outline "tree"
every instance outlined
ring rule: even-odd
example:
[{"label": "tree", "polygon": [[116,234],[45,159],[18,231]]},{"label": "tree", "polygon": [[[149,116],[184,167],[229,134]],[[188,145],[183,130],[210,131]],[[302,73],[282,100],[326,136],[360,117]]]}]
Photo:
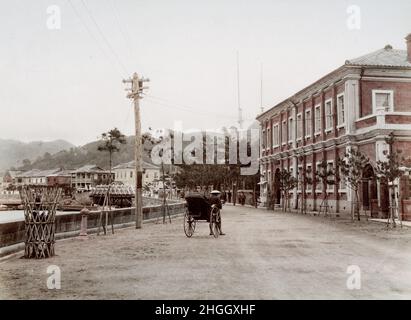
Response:
[{"label": "tree", "polygon": [[283,201],[283,211],[287,211],[287,208],[289,208],[289,192],[297,186],[298,182],[298,181],[294,176],[293,178],[292,173],[287,170],[284,169],[279,172],[279,187],[282,195]]},{"label": "tree", "polygon": [[359,195],[359,189],[362,181],[363,173],[363,168],[369,163],[369,159],[362,153],[358,150],[354,149],[349,149],[345,154],[343,159],[338,158],[337,163],[342,175],[346,182],[348,187],[354,192],[355,197],[355,201],[351,209],[351,217],[354,221],[356,214],[359,222],[361,220],[360,216]]},{"label": "tree", "polygon": [[111,184],[112,172],[112,161],[113,153],[117,152],[121,151],[120,150],[119,146],[122,144],[126,144],[126,137],[116,128],[113,129],[101,135],[101,143],[98,147],[97,150],[103,152],[108,152],[109,156],[109,169],[110,173],[108,181],[109,181],[109,185]]},{"label": "tree", "polygon": [[23,163],[23,167],[26,168],[30,167],[31,165],[31,161],[29,159],[25,159],[21,162]]},{"label": "tree", "polygon": [[322,202],[320,206],[320,215],[323,207],[324,209],[324,214],[327,215],[328,213],[328,191],[327,193],[328,186],[334,186],[335,184],[335,172],[333,168],[330,169],[327,161],[323,159],[320,163],[317,170],[316,171],[316,181],[321,184],[323,188],[323,192],[324,196]]},{"label": "tree", "polygon": [[389,193],[394,195],[394,203],[392,203],[392,199],[390,196],[390,211],[389,215],[388,222],[392,221],[394,227],[396,227],[395,218],[398,212],[398,199],[395,195],[395,186],[396,184],[403,174],[403,171],[401,171],[401,166],[404,166],[405,160],[401,155],[403,150],[394,150],[394,134],[390,133],[389,137],[385,139],[385,140],[389,147],[389,150],[385,150],[384,154],[386,157],[386,161],[377,161],[376,171],[378,179],[382,180],[383,182],[388,183],[388,188],[392,191]]},{"label": "tree", "polygon": [[302,170],[298,169],[298,183],[300,186],[301,192],[300,205],[300,209],[302,214],[307,214],[306,207],[307,189],[307,185],[312,185],[313,183],[312,172],[311,168],[307,167],[306,168],[305,160],[305,156],[303,152],[299,152],[297,158],[299,162],[300,165],[301,163],[301,169]]}]

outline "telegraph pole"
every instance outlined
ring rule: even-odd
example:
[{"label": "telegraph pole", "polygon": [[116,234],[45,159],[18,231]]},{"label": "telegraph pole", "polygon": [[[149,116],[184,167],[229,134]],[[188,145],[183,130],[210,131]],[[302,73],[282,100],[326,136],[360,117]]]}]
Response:
[{"label": "telegraph pole", "polygon": [[128,91],[127,98],[131,99],[134,103],[135,121],[135,164],[136,178],[135,185],[136,221],[136,229],[140,229],[142,226],[142,221],[143,217],[142,210],[142,149],[141,125],[140,110],[139,102],[142,97],[143,91],[149,87],[144,87],[144,82],[148,82],[150,79],[139,78],[138,74],[134,73],[132,78],[123,81],[123,83],[130,83],[132,87],[125,90]]}]

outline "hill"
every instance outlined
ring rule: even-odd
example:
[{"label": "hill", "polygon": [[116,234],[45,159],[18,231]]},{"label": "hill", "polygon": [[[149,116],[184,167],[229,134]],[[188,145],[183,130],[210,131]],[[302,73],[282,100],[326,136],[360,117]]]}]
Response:
[{"label": "hill", "polygon": [[[104,168],[108,169],[109,165],[109,160],[108,153],[98,151],[98,145],[102,142],[98,141],[95,141],[80,147],[72,147],[66,150],[63,150],[54,154],[45,154],[29,164],[19,167],[20,170],[41,169],[59,168],[70,169],[74,169],[89,164],[94,164]],[[134,160],[134,136],[126,137],[127,143],[120,146],[120,152],[118,152],[113,154],[113,166]],[[148,150],[151,150],[151,143],[147,142],[145,144],[144,160],[150,162]]]},{"label": "hill", "polygon": [[22,166],[24,160],[34,161],[40,157],[45,155],[46,153],[51,155],[61,151],[69,149],[75,147],[70,143],[63,140],[58,140],[47,142],[42,141],[38,141],[26,143],[20,141],[14,140],[10,140],[0,139],[0,171],[4,171],[12,167],[18,167]]}]

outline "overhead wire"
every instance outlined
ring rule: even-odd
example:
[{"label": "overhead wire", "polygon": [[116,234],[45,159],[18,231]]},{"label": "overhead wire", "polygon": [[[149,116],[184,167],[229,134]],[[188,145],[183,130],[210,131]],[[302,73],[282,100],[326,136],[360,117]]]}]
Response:
[{"label": "overhead wire", "polygon": [[119,57],[119,56],[110,43],[107,38],[104,34],[101,28],[94,17],[93,14],[89,8],[86,4],[84,0],[80,0],[86,10],[90,18],[97,29],[97,30],[104,41],[106,45],[112,53],[115,58],[117,62],[121,67],[126,75],[128,74],[127,69]]},{"label": "overhead wire", "polygon": [[[103,55],[112,65],[116,65],[108,55],[101,45],[100,43],[91,30],[79,12],[76,7],[73,3],[72,0],[67,0],[67,1],[71,7],[85,29],[89,35],[94,41],[97,46]],[[116,66],[115,68],[117,72],[119,72],[122,76],[122,72]]]}]

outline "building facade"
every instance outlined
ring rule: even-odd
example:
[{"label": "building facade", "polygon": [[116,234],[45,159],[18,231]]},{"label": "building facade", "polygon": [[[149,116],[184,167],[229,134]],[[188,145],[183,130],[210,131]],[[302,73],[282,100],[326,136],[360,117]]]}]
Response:
[{"label": "building facade", "polygon": [[[386,217],[390,206],[389,188],[376,177],[376,162],[385,160],[388,146],[385,140],[391,132],[395,134],[394,149],[401,149],[405,158],[411,158],[411,34],[407,38],[407,50],[395,50],[390,46],[356,59],[346,61],[344,65],[257,117],[261,127],[261,149],[260,162],[263,178],[260,184],[263,204],[268,202],[269,198],[278,206],[282,202],[279,186],[279,172],[284,169],[289,171],[299,182],[291,197],[291,207],[298,210],[305,201],[307,211],[319,211],[324,199],[328,199],[328,211],[338,213],[350,213],[354,200],[353,192],[342,179],[333,185],[324,185],[313,180],[308,184],[307,174],[314,178],[320,164],[325,160],[328,168],[338,173],[337,159],[342,158],[349,149],[361,150],[371,161],[363,170],[363,178],[360,193],[360,206],[362,211],[369,211],[375,216]],[[407,201],[411,198],[409,184],[410,178],[407,171],[400,184],[399,193],[401,210],[407,219]]]},{"label": "building facade", "polygon": [[52,175],[56,174],[62,170],[60,169],[56,169],[44,170],[35,169],[27,171],[20,173],[15,179],[17,187],[18,186],[28,185],[37,186],[48,186],[48,177]]},{"label": "building facade", "polygon": [[[115,173],[115,181],[120,182],[126,185],[134,187],[136,182],[135,163],[134,161],[128,162],[130,163],[121,164],[113,168],[113,172]],[[160,179],[160,168],[152,164],[143,161],[143,174],[142,178],[143,186],[148,184],[152,185]]]},{"label": "building facade", "polygon": [[[72,188],[81,191],[88,191],[97,186],[98,185],[108,184],[110,175],[110,172],[103,169],[95,165],[86,165],[76,170],[71,172],[71,184]],[[115,177],[114,173],[111,173],[111,181],[114,181]]]}]

